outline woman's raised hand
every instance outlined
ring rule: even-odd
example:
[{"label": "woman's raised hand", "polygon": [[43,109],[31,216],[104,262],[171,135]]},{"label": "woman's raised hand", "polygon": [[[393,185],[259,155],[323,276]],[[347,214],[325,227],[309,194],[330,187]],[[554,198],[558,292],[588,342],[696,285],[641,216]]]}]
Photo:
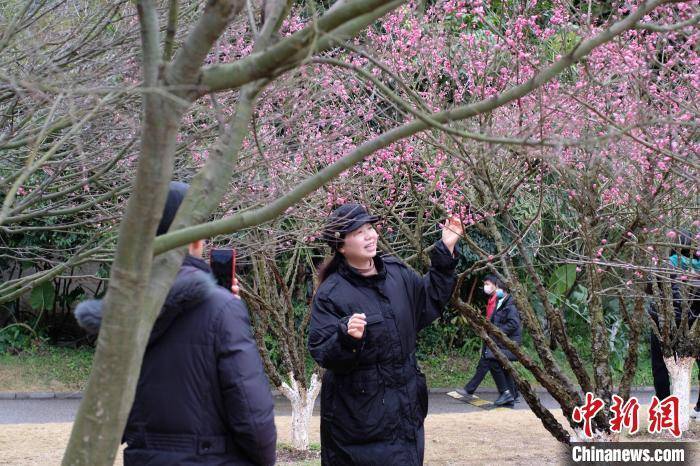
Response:
[{"label": "woman's raised hand", "polygon": [[364,313],[358,314],[356,313],[351,316],[348,322],[347,326],[348,330],[347,333],[351,336],[356,339],[361,339],[364,333],[366,322],[366,316]]},{"label": "woman's raised hand", "polygon": [[443,228],[442,233],[442,240],[446,247],[449,249],[450,253],[454,254],[454,248],[457,242],[464,233],[464,229],[462,223],[458,218],[453,216],[447,219]]}]

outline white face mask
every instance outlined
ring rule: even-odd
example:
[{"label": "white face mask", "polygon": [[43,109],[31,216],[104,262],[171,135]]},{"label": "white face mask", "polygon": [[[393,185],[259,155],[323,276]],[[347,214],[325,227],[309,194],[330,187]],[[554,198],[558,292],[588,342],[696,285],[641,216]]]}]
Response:
[{"label": "white face mask", "polygon": [[491,295],[494,291],[494,287],[491,285],[484,285],[483,288],[484,293],[488,295]]}]

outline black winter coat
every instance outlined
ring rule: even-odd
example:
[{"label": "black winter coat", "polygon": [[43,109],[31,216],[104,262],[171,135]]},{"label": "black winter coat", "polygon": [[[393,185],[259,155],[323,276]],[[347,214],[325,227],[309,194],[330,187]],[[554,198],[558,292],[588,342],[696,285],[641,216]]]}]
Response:
[{"label": "black winter coat", "polygon": [[[187,256],[152,331],[144,357],[134,402],[124,434],[124,440],[128,445],[124,452],[124,465],[272,465],[275,460],[276,436],[271,392],[251,329],[247,310],[242,301],[214,283],[209,267],[203,260]],[[76,316],[81,324],[89,330],[97,331],[101,318],[101,301],[86,301],[76,309]]]},{"label": "black winter coat", "polygon": [[[423,422],[427,412],[428,400],[425,376],[418,369],[415,354],[417,333],[441,315],[444,306],[450,298],[455,282],[454,271],[457,261],[440,240],[432,252],[430,270],[423,278],[392,256],[374,257],[378,275],[366,278],[344,263],[322,283],[314,297],[308,345],[312,356],[326,371],[323,377],[321,396],[321,429],[322,461],[324,465],[399,465],[406,466],[422,464],[423,454]],[[367,324],[363,338],[359,340],[347,335],[347,321],[353,313],[366,313]]]},{"label": "black winter coat", "polygon": [[[688,323],[689,329],[700,314],[700,279],[695,268],[682,271],[690,277],[686,282],[686,292],[690,295],[685,298],[689,301]],[[676,282],[678,278],[676,274],[671,274],[668,279],[672,280],[671,285],[672,302],[676,325],[680,326],[682,318],[683,304],[683,298],[680,285]],[[658,304],[653,300],[650,304],[648,311],[655,322],[659,325],[659,313]],[[650,296],[654,296],[653,286],[651,280],[657,280],[652,277],[647,285],[647,292]],[[660,279],[657,283],[661,295],[661,299],[664,300],[664,288]]]},{"label": "black winter coat", "polygon": [[[500,305],[495,309],[491,316],[491,322],[507,335],[511,340],[520,345],[522,337],[522,327],[520,315],[515,303],[515,299],[509,294]],[[514,354],[499,343],[498,346],[502,353],[511,361],[516,361],[517,359]],[[484,344],[484,357],[488,359],[496,359],[492,351]]]}]

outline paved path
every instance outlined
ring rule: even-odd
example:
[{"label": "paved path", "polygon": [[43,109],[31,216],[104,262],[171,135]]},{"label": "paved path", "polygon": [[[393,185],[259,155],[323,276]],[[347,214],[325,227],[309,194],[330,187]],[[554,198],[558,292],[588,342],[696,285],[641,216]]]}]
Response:
[{"label": "paved path", "polygon": [[[38,399],[4,400],[0,399],[0,424],[69,422],[73,420],[77,411],[80,401],[75,399]],[[480,409],[451,398],[442,393],[432,392],[429,399],[429,414],[478,412]],[[289,402],[284,398],[278,395],[275,399],[275,411],[277,415],[291,415],[291,408]],[[645,390],[633,392],[641,404],[649,404],[652,395],[651,391]],[[555,409],[559,407],[547,393],[537,393],[545,406],[550,409]],[[493,391],[477,391],[478,395],[485,399],[493,401],[498,395]],[[515,409],[530,409],[524,401],[515,405]],[[691,400],[697,400],[697,389],[692,389]],[[318,401],[315,412],[318,413]]]}]

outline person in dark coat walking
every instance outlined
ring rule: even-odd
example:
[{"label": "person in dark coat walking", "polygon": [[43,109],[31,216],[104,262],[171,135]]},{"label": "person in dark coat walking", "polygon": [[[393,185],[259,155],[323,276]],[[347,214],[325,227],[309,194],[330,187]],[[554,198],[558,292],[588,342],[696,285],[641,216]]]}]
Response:
[{"label": "person in dark coat walking", "polygon": [[[276,433],[271,392],[251,329],[247,310],[240,298],[216,284],[208,264],[201,258],[204,242],[200,240],[189,245],[189,251],[154,325],[144,356],[134,401],[123,436],[127,446],[124,452],[124,465],[271,465],[275,463]],[[87,330],[97,334],[102,314],[102,302],[93,300],[81,303],[75,310],[77,321]],[[187,185],[173,182],[157,234],[167,231],[186,192]]]},{"label": "person in dark coat walking", "polygon": [[[690,311],[688,317],[688,324],[690,329],[700,313],[700,282],[697,277],[700,272],[700,259],[694,258],[691,248],[692,242],[690,232],[680,231],[678,237],[680,249],[671,252],[668,261],[668,266],[692,277],[687,284],[690,289]],[[649,337],[650,353],[652,373],[656,396],[660,401],[671,395],[669,373],[664,361],[662,345],[653,330]],[[677,278],[675,274],[670,277],[672,281],[671,289],[676,327],[680,326],[682,317],[682,299],[680,287],[675,281]],[[700,392],[696,404],[690,414],[691,419],[700,420]],[[657,306],[652,303],[648,311],[655,323],[659,325],[659,318]],[[653,296],[653,286],[651,282],[652,278],[647,287],[647,293]],[[695,362],[700,369],[700,357]],[[663,295],[663,288],[659,282],[659,289]]]},{"label": "person in dark coat walking", "polygon": [[[498,280],[496,292],[497,300],[496,308],[491,317],[491,322],[510,338],[514,342],[520,345],[522,338],[522,322],[514,298],[508,292],[506,285],[502,281]],[[490,348],[484,345],[483,357],[489,361],[491,372],[500,394],[494,402],[495,405],[512,407],[518,392],[513,379],[507,371],[500,365]],[[498,342],[499,350],[511,361],[517,361],[515,355]]]},{"label": "person in dark coat walking", "polygon": [[[481,356],[474,374],[464,388],[456,391],[468,399],[479,399],[474,393],[485,376],[490,372],[501,394],[497,404],[512,407],[514,403],[518,401],[518,393],[517,388],[509,375],[495,358],[490,350],[483,344],[481,351]],[[507,302],[498,297],[501,289],[501,298],[505,293],[505,285],[502,280],[495,275],[489,274],[484,279],[483,291],[489,297],[486,312],[486,319],[495,324],[515,341],[520,344],[522,329],[518,312],[514,304],[504,307]],[[498,320],[494,321],[494,314],[500,301],[501,308],[498,314]],[[512,360],[516,360],[510,351],[503,349],[504,354]],[[512,397],[503,394],[508,390]]]},{"label": "person in dark coat walking", "polygon": [[423,424],[428,408],[428,395],[425,377],[418,368],[415,353],[417,333],[440,316],[454,289],[456,260],[454,248],[463,230],[459,220],[449,219],[443,230],[442,240],[437,242],[431,252],[431,265],[428,273],[422,278],[395,257],[377,255],[377,233],[372,225],[380,219],[370,214],[359,204],[345,204],[330,215],[323,237],[334,251],[334,255],[320,271],[320,284],[313,300],[308,347],[313,358],[325,369],[321,394],[321,438],[322,464],[335,466],[352,465],[422,465],[424,453],[424,435]]}]

